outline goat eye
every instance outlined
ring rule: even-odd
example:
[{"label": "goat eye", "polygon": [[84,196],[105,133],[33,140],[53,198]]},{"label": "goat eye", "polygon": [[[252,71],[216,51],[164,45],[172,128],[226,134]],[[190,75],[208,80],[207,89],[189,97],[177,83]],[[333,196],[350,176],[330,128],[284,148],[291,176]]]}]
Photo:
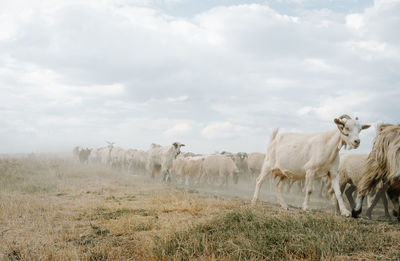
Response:
[{"label": "goat eye", "polygon": [[350,130],[347,126],[345,129],[346,131],[350,131]]}]

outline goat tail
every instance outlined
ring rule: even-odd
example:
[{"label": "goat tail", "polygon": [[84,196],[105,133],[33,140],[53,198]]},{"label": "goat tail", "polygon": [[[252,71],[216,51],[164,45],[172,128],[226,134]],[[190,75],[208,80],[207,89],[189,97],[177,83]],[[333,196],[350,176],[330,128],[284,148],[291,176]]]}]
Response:
[{"label": "goat tail", "polygon": [[270,139],[270,143],[275,139],[278,133],[279,129],[280,128],[276,128],[276,130],[275,128],[272,134]]}]

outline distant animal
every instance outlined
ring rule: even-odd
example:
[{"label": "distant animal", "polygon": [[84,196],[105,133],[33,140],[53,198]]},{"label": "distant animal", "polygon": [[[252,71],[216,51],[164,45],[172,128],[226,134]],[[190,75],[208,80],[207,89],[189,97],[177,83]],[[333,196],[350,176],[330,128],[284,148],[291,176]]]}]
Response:
[{"label": "distant animal", "polygon": [[119,147],[114,147],[114,145],[110,153],[110,160],[109,158],[110,163],[109,163],[112,168],[119,170],[123,170],[126,164],[126,150],[123,149]]},{"label": "distant animal", "polygon": [[112,164],[111,157],[111,153],[114,147],[114,144],[116,143],[112,142],[106,141],[107,145],[107,147],[102,150],[101,153],[101,161],[103,165],[107,166],[111,166]]},{"label": "distant animal", "polygon": [[204,178],[210,182],[215,183],[219,183],[219,187],[228,188],[228,181],[230,177],[234,180],[237,179],[234,177],[238,175],[239,171],[236,165],[232,159],[228,157],[221,155],[208,155],[204,160],[203,164]]},{"label": "distant animal", "polygon": [[97,149],[93,149],[89,155],[88,162],[91,164],[100,164],[101,162],[101,157],[102,149],[104,148],[95,148]]},{"label": "distant animal", "polygon": [[91,150],[92,149],[87,148],[85,149],[81,149],[79,152],[79,159],[80,163],[84,164],[84,163],[88,164],[89,154],[90,156]]},{"label": "distant animal", "polygon": [[191,157],[202,156],[204,155],[196,153],[190,152],[187,152],[180,154],[184,157]]},{"label": "distant animal", "polygon": [[247,154],[249,155],[247,160],[249,172],[251,176],[255,178],[256,176],[260,174],[263,163],[264,162],[265,154],[256,152],[255,152]]},{"label": "distant animal", "polygon": [[175,178],[179,181],[184,182],[188,186],[200,182],[203,175],[203,171],[205,156],[191,156],[179,155],[173,162],[172,172],[173,172]]},{"label": "distant animal", "polygon": [[74,147],[72,152],[72,156],[75,161],[78,161],[79,159],[79,154],[80,148],[81,147],[78,146]]},{"label": "distant animal", "polygon": [[165,182],[170,180],[171,169],[173,164],[173,160],[181,153],[181,148],[184,144],[178,142],[174,142],[173,144],[169,146],[151,145],[151,149],[148,152],[147,168],[151,174],[151,177],[154,178],[157,173],[161,172],[162,178]]},{"label": "distant animal", "polygon": [[235,174],[233,177],[233,181],[236,185],[238,183],[239,179],[239,177],[246,178],[244,179],[248,178],[249,174],[249,169],[247,159],[248,159],[248,155],[246,152],[242,152],[234,153],[224,151],[220,153],[222,155],[230,157],[234,162],[238,170],[237,175]]}]

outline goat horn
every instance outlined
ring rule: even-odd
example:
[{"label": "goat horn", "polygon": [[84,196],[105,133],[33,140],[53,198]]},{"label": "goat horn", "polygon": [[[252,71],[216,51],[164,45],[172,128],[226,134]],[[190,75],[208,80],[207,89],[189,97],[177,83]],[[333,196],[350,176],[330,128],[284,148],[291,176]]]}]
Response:
[{"label": "goat horn", "polygon": [[343,115],[339,117],[339,119],[343,119],[343,118],[347,119],[351,119],[351,117],[346,114]]}]

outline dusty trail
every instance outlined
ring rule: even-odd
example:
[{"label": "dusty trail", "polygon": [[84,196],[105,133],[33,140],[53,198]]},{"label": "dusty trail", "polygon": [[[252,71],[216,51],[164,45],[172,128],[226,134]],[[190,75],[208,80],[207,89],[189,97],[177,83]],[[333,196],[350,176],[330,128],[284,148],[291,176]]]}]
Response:
[{"label": "dusty trail", "polygon": [[[253,196],[255,185],[255,181],[241,181],[237,184],[229,184],[228,189],[222,189],[217,186],[204,185],[200,186],[189,186],[174,184],[168,184],[170,186],[188,191],[205,193],[221,197],[235,197],[249,202]],[[311,211],[324,211],[332,214],[336,214],[336,206],[334,202],[326,196],[325,190],[324,188],[321,195],[318,187],[320,183],[315,183],[313,192],[310,198],[310,207]],[[283,196],[289,207],[296,208],[301,208],[303,203],[305,194],[301,191],[300,187],[295,184],[290,189],[285,185]],[[261,189],[260,198],[260,202],[278,206],[276,197],[274,181],[270,180],[266,180]],[[379,220],[385,220],[383,206],[380,200],[373,211],[372,218]],[[345,202],[348,209],[351,209],[346,198]]]}]

